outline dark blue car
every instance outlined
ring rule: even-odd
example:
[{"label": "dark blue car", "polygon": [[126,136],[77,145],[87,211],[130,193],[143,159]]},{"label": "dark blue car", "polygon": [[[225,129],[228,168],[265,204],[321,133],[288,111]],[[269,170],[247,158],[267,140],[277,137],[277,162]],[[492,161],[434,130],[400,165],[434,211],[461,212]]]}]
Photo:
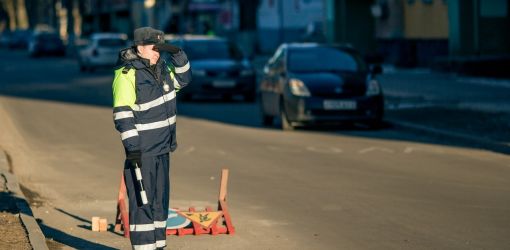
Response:
[{"label": "dark blue car", "polygon": [[29,42],[28,49],[29,55],[32,57],[36,57],[48,55],[65,56],[66,48],[63,42],[58,33],[50,32],[35,32],[32,36]]},{"label": "dark blue car", "polygon": [[315,44],[282,44],[264,67],[264,75],[260,84],[262,121],[265,126],[272,125],[275,118],[279,120],[283,130],[292,129],[296,126],[303,126],[319,124],[333,124],[347,122],[362,122],[374,127],[379,127],[383,119],[384,103],[382,89],[375,76],[382,73],[381,66],[376,66],[370,69],[356,50],[347,46],[338,46]]},{"label": "dark blue car", "polygon": [[254,102],[256,95],[256,77],[254,69],[250,61],[245,58],[239,48],[233,43],[225,39],[217,37],[190,35],[182,36],[167,36],[166,39],[170,42],[179,46],[186,52],[191,66],[194,82],[178,93],[181,98],[190,99],[194,96],[199,97],[219,96],[228,101],[233,96],[243,96],[245,101]]}]

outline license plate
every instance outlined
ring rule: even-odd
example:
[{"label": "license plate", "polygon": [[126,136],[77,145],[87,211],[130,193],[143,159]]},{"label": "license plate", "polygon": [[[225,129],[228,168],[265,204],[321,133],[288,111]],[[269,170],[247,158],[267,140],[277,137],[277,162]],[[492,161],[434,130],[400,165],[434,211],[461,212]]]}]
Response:
[{"label": "license plate", "polygon": [[355,110],[357,107],[357,103],[354,101],[346,101],[328,100],[324,100],[323,105],[325,110]]},{"label": "license plate", "polygon": [[216,80],[218,81],[213,81],[212,85],[215,87],[222,88],[230,87],[234,87],[236,84],[236,82],[235,81],[221,80]]}]

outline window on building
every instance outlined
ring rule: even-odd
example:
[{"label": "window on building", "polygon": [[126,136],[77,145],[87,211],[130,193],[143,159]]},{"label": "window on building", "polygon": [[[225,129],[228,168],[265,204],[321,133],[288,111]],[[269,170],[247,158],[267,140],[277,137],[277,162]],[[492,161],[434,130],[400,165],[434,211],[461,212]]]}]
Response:
[{"label": "window on building", "polygon": [[508,1],[506,0],[480,0],[480,15],[483,17],[506,17],[508,14]]}]

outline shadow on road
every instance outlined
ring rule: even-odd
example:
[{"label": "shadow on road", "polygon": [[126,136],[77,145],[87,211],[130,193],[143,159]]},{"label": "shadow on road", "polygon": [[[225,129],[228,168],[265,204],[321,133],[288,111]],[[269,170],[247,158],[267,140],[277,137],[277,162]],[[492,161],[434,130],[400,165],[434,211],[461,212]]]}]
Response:
[{"label": "shadow on road", "polygon": [[91,221],[70,213],[63,210],[59,208],[56,208],[54,209],[62,213],[79,221],[89,224],[91,224]]},{"label": "shadow on road", "polygon": [[[457,147],[489,150],[493,150],[484,145],[434,134],[403,131],[395,127],[391,123],[385,122],[381,127],[373,129],[362,123],[345,123],[332,126],[298,127],[292,132],[305,133],[315,133],[326,134],[334,136],[346,136],[377,139],[392,141],[399,141],[420,143],[436,145]],[[275,125],[267,127],[262,125],[259,107],[259,103],[248,103],[240,101],[234,101],[226,102],[219,99],[209,99],[205,100],[196,100],[189,102],[179,102],[179,116],[210,121],[232,125],[261,129],[279,131],[282,133],[289,133],[279,128],[279,121],[275,119]],[[494,150],[496,153],[502,151]],[[428,120],[434,120],[433,118]]]},{"label": "shadow on road", "polygon": [[43,221],[39,219],[39,224],[46,238],[50,238],[54,241],[67,246],[77,249],[86,249],[109,250],[114,250],[115,248],[110,247],[100,244],[93,242],[77,237],[71,235],[51,227],[45,225]]},{"label": "shadow on road", "polygon": [[[72,218],[85,223],[87,224],[82,225],[77,226],[88,230],[92,230],[92,223],[91,221],[78,216],[70,213],[59,208],[56,208],[54,209]],[[114,226],[113,224],[109,224],[108,227],[108,231],[119,236],[125,236],[122,234],[114,231]]]},{"label": "shadow on road", "polygon": [[[20,52],[9,52],[5,54],[5,59],[0,63],[0,76],[2,80],[0,87],[0,95],[15,97],[89,105],[111,108],[112,102],[112,94],[111,85],[113,78],[113,71],[102,70],[91,73],[81,73],[75,60],[68,58],[63,59],[55,58],[30,59],[20,56]],[[230,101],[214,99],[208,99],[194,100],[190,102],[178,101],[178,113],[180,117],[186,117],[211,121],[233,125],[263,129],[279,130],[277,126],[269,127],[261,126],[259,103],[248,103],[236,98]],[[347,126],[299,129],[298,132],[311,132],[326,133],[332,135],[343,135],[390,140],[411,141],[415,142],[472,148],[481,148],[475,145],[446,140],[442,138],[432,138],[428,136],[403,133],[389,126],[376,130],[371,130],[361,126]]]}]

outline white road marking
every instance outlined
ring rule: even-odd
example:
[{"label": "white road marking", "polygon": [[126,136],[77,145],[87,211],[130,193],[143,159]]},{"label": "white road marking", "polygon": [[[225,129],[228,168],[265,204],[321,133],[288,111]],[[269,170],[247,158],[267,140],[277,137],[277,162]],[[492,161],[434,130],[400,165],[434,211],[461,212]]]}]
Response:
[{"label": "white road marking", "polygon": [[184,150],[184,154],[188,154],[194,151],[195,151],[195,147],[192,146],[189,148],[185,151]]},{"label": "white road marking", "polygon": [[267,146],[266,148],[273,151],[281,152],[294,153],[298,153],[303,151],[299,149],[285,147],[281,147],[270,145],[271,146]]},{"label": "white road marking", "polygon": [[227,155],[227,153],[225,151],[221,150],[217,150],[217,153],[221,155]]},{"label": "white road marking", "polygon": [[[267,149],[273,151],[285,153],[303,153],[303,151],[325,154],[340,154],[346,151],[338,147],[316,146],[307,146],[302,149],[294,147],[287,147],[270,145],[266,147]],[[419,152],[419,151],[432,153],[443,154],[446,152],[442,149],[423,147],[406,146],[402,152],[405,154],[410,154],[414,152]],[[358,150],[358,154],[364,154],[377,151],[385,153],[393,154],[402,151],[389,148],[383,147],[372,146]],[[228,154],[225,151],[219,150],[217,152],[220,154],[224,155]]]},{"label": "white road marking", "polygon": [[309,151],[320,153],[333,154],[338,154],[343,152],[343,150],[339,148],[333,147],[321,147],[309,146],[305,148]]},{"label": "white road marking", "polygon": [[433,148],[423,148],[407,146],[404,150],[403,152],[407,154],[418,151],[429,152],[433,153],[444,154],[444,150],[437,149]]},{"label": "white road marking", "polygon": [[363,154],[373,151],[381,151],[387,153],[394,153],[394,150],[382,147],[368,147],[370,148],[366,148],[358,151],[359,154]]},{"label": "white road marking", "polygon": [[472,77],[457,77],[457,82],[464,83],[472,84],[476,85],[489,86],[497,87],[510,88],[510,82],[509,80],[501,79],[488,78]]},{"label": "white road marking", "polygon": [[414,151],[418,150],[417,149],[412,147],[407,147],[404,149],[404,153],[408,154],[413,152]]}]

